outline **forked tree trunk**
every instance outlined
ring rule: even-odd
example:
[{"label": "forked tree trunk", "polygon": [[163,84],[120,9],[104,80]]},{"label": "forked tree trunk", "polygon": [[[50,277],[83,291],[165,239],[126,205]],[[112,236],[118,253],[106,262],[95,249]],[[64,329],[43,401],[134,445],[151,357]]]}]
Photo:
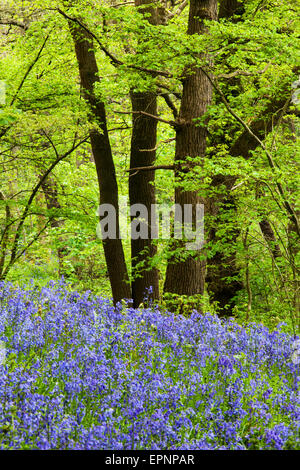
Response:
[{"label": "forked tree trunk", "polygon": [[[183,169],[181,161],[185,162],[186,172],[193,164],[187,161],[187,157],[205,157],[207,133],[206,127],[194,124],[193,119],[203,116],[211,102],[212,96],[212,86],[207,77],[200,69],[195,67],[186,69],[184,73],[182,98],[179,119],[180,126],[176,133],[175,165],[178,169],[174,174],[180,179],[178,171]],[[205,270],[205,262],[197,256],[186,253],[186,258],[178,263],[173,256],[168,263],[164,288],[165,292],[188,295],[203,294],[204,290]],[[191,0],[190,5],[188,25],[188,34],[205,34],[207,30],[202,20],[217,20],[217,0]],[[175,203],[179,204],[183,212],[184,204],[191,204],[195,209],[196,205],[204,202],[195,191],[185,191],[178,185],[175,190]],[[177,246],[184,250],[184,244],[174,242],[173,247]]]},{"label": "forked tree trunk", "polygon": [[115,208],[116,214],[116,238],[109,238],[103,239],[103,244],[105,256],[113,297],[115,303],[124,298],[131,298],[130,286],[128,282],[128,274],[121,240],[119,237],[119,216],[118,189],[113,158],[109,140],[106,122],[106,115],[104,103],[96,99],[94,91],[94,86],[99,80],[98,69],[92,40],[88,33],[84,30],[70,21],[69,26],[73,38],[79,70],[83,96],[90,108],[90,124],[97,124],[100,128],[100,132],[96,127],[92,127],[90,131],[90,139],[97,172],[99,187],[101,204],[110,204]]}]

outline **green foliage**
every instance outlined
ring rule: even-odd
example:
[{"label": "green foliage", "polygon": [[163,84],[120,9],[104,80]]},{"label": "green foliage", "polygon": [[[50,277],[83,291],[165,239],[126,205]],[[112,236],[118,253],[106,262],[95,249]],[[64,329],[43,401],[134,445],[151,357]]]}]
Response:
[{"label": "green foliage", "polygon": [[[207,241],[204,254],[210,263],[219,254],[227,258],[236,255],[240,278],[245,288],[237,295],[235,313],[243,321],[249,316],[272,325],[283,320],[296,327],[299,286],[299,259],[298,240],[285,204],[286,199],[298,212],[299,118],[299,105],[291,103],[292,85],[299,76],[299,3],[289,0],[260,2],[249,0],[242,3],[243,15],[208,23],[208,35],[188,35],[186,31],[188,8],[162,25],[151,25],[142,10],[131,5],[112,6],[109,2],[73,2],[36,0],[32,2],[10,1],[4,13],[25,27],[0,25],[0,44],[1,48],[0,79],[6,82],[6,104],[0,108],[0,183],[4,198],[0,200],[0,260],[4,258],[4,268],[8,266],[19,224],[33,190],[42,175],[55,160],[87,137],[89,129],[87,117],[89,110],[81,97],[76,60],[67,20],[57,8],[83,24],[93,35],[100,80],[95,89],[96,97],[105,104],[109,133],[117,174],[120,195],[127,195],[128,180],[125,171],[129,164],[131,125],[129,90],[159,92],[158,115],[166,121],[175,118],[161,95],[167,91],[179,110],[183,73],[193,66],[201,66],[215,81],[213,101],[204,117],[194,120],[197,125],[206,125],[208,130],[206,158],[192,161],[192,168],[180,183],[186,190],[199,192],[202,198],[216,201],[216,215],[205,213],[205,230],[214,230],[215,238]],[[98,195],[97,177],[88,143],[82,143],[51,171],[52,190],[56,195],[55,207],[49,207],[44,189],[40,188],[28,210],[16,248],[19,257],[9,269],[8,278],[15,280],[32,276],[40,283],[62,274],[81,290],[87,289],[110,293],[102,246],[96,235]],[[248,127],[261,118],[265,123],[259,135],[275,164],[271,167],[265,150],[259,145],[246,156],[231,154],[231,149],[245,130],[233,114],[228,111],[228,106]],[[159,122],[156,165],[167,165],[173,163],[176,135],[174,128]],[[173,171],[157,170],[156,175],[157,203],[173,203],[175,184]],[[179,249],[173,251],[164,240],[158,240],[158,256],[144,263],[161,268],[162,285],[167,261],[172,256],[182,260],[186,254]],[[188,313],[194,308],[217,309],[218,305],[208,304],[206,292],[204,301],[197,298],[164,299],[175,312]],[[265,240],[260,227],[264,220],[269,220],[281,253],[281,257],[274,257],[274,244]],[[236,178],[232,189],[214,182],[219,175]],[[124,244],[126,260],[130,259],[130,244],[127,240]],[[225,204],[221,200],[229,194],[235,200]],[[170,75],[149,73],[147,69],[166,72]],[[250,285],[250,291],[246,289],[246,275]],[[218,87],[223,93],[227,106],[218,91]],[[283,197],[277,188],[283,187]],[[246,228],[249,233],[245,244]]]}]

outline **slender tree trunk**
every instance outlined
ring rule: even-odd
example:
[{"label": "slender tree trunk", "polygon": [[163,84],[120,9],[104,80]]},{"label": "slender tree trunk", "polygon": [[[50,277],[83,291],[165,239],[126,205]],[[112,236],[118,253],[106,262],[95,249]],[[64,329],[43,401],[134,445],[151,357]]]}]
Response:
[{"label": "slender tree trunk", "polygon": [[[217,302],[221,315],[230,315],[232,311],[233,300],[243,286],[240,276],[240,271],[236,263],[236,250],[235,245],[240,232],[237,228],[232,228],[227,234],[230,238],[230,247],[223,251],[218,250],[213,257],[209,259],[207,266],[207,273],[206,277],[207,289],[210,296],[210,300]],[[226,187],[226,196],[212,197],[209,204],[210,226],[208,232],[208,240],[214,243],[218,243],[217,230],[219,223],[224,223],[224,213],[229,226],[234,227],[232,221],[236,214],[236,202],[234,196],[230,191],[234,184],[236,178],[221,174],[214,177],[212,182],[212,186],[218,194],[218,187]],[[243,10],[243,5],[237,0],[221,0],[219,8],[219,18],[231,19],[234,22],[238,21],[238,17],[233,15],[241,14]],[[231,79],[234,85],[239,85],[239,78],[237,77]]]},{"label": "slender tree trunk", "polygon": [[[57,183],[50,175],[41,185],[45,198],[47,209],[50,211],[54,209],[60,209],[61,207],[58,197]],[[64,259],[67,255],[68,251],[67,247],[63,246],[59,246],[57,249],[58,265],[59,276],[66,276],[66,272],[64,268]],[[50,226],[55,229],[61,227],[64,223],[64,221],[54,217],[50,221]],[[60,238],[60,244],[62,241]]]},{"label": "slender tree trunk", "polygon": [[0,199],[1,201],[5,201],[5,216],[3,228],[0,233],[0,279],[2,279],[2,275],[6,258],[6,252],[8,243],[9,233],[9,227],[11,215],[10,208],[6,198],[3,192],[0,189]]},{"label": "slender tree trunk", "polygon": [[97,123],[100,128],[100,132],[95,126],[90,131],[90,139],[97,172],[99,187],[101,204],[110,204],[115,208],[116,214],[116,231],[117,237],[114,239],[109,238],[103,239],[103,244],[106,262],[113,295],[114,302],[131,297],[130,287],[128,281],[128,274],[121,240],[119,237],[119,216],[118,189],[114,164],[108,134],[106,120],[106,115],[104,103],[96,99],[94,92],[94,84],[99,81],[98,71],[92,39],[87,32],[70,21],[69,26],[73,38],[81,82],[83,96],[90,107],[90,115],[91,123]]},{"label": "slender tree trunk", "polygon": [[[183,85],[183,91],[180,111],[179,116],[180,127],[176,133],[176,141],[175,164],[178,170],[174,174],[180,179],[178,171],[183,169],[180,161],[186,161],[184,171],[187,171],[193,164],[187,161],[187,157],[205,157],[207,133],[206,127],[202,126],[196,126],[192,119],[202,117],[211,102],[212,96],[212,86],[204,73],[198,68],[190,68],[185,70],[185,76],[182,81]],[[204,290],[205,270],[205,261],[200,260],[198,256],[187,254],[186,258],[182,261],[176,262],[175,258],[171,258],[167,266],[166,279],[164,287],[165,292],[188,295],[203,294]],[[188,34],[204,34],[207,30],[202,20],[217,20],[217,0],[191,0],[190,5],[188,25]],[[183,212],[184,204],[190,204],[194,207],[198,204],[205,202],[198,196],[197,192],[185,191],[178,185],[175,190],[175,203],[179,204]]]},{"label": "slender tree trunk", "polygon": [[[129,191],[130,205],[138,204],[142,204],[147,208],[148,214],[148,225],[147,229],[148,235],[148,239],[131,239],[131,262],[133,279],[132,280],[132,295],[134,307],[138,307],[143,300],[148,289],[152,286],[152,292],[149,297],[155,299],[159,299],[159,274],[158,269],[149,267],[149,263],[155,255],[157,251],[156,245],[152,243],[151,236],[151,208],[156,202],[154,185],[155,175],[155,171],[139,171],[130,175],[129,180]],[[156,160],[157,120],[138,113],[140,111],[146,112],[153,115],[157,115],[157,97],[155,93],[151,92],[135,92],[131,91],[130,95],[131,99],[133,115],[133,125],[131,143],[130,168],[152,166]],[[158,16],[156,8],[150,7],[142,10],[143,12],[152,14],[148,19],[150,23],[154,25],[158,23]],[[153,2],[150,0],[135,0],[135,6],[146,5]]]}]

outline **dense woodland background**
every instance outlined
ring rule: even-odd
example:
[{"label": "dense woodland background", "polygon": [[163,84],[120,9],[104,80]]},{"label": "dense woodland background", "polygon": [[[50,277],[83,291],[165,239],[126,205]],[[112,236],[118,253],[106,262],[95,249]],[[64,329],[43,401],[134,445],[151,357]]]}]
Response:
[{"label": "dense woodland background", "polygon": [[[0,278],[21,283],[32,278],[40,286],[63,275],[78,290],[90,290],[114,299],[133,298],[134,307],[144,302],[145,290],[152,286],[149,297],[181,313],[189,313],[192,308],[274,323],[284,320],[295,330],[298,321],[299,301],[299,172],[299,0],[204,0],[176,1],[120,0],[42,1],[0,0],[0,77],[2,81],[0,113]],[[204,203],[206,245],[198,252],[185,251],[183,242],[168,240],[99,240],[96,234],[97,218],[96,212],[99,202],[114,204],[118,215],[118,196],[128,196],[131,204]]]}]

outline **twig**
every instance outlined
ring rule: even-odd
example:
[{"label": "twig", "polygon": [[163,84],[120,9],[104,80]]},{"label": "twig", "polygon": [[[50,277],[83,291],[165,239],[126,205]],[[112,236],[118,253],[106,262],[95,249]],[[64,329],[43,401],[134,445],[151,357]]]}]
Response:
[{"label": "twig", "polygon": [[127,130],[132,128],[132,126],[127,126],[125,127],[119,127],[108,129],[108,132],[110,132],[118,130]]},{"label": "twig", "polygon": [[143,111],[129,111],[131,112],[123,111],[114,111],[115,113],[120,114],[139,114],[159,121],[170,125],[175,128],[177,128],[181,126],[179,122],[170,120],[166,120],[159,117]]},{"label": "twig", "polygon": [[236,189],[245,183],[245,181],[243,181],[239,183],[231,188],[230,191],[232,191]]},{"label": "twig", "polygon": [[11,107],[14,103],[16,99],[18,94],[22,87],[27,77],[32,69],[39,59],[42,52],[45,46],[50,34],[48,34],[45,39],[37,55],[34,60],[30,65],[27,70],[17,90],[10,103],[10,105]]},{"label": "twig", "polygon": [[141,171],[152,171],[161,169],[174,170],[175,166],[173,165],[158,165],[156,166],[150,166],[138,167],[132,168],[125,170],[125,172],[129,172],[136,171],[136,172]]},{"label": "twig", "polygon": [[154,148],[150,149],[139,149],[140,152],[149,152],[156,151],[158,148],[160,144],[165,143],[169,143],[177,139],[175,138],[177,137],[172,137],[174,138],[167,139],[159,142]]},{"label": "twig", "polygon": [[51,218],[50,217],[44,226],[34,237],[27,245],[16,257],[14,261],[14,262],[18,260],[30,247],[40,236],[45,230],[51,221],[53,219]]},{"label": "twig", "polygon": [[231,73],[227,74],[221,74],[215,77],[216,79],[223,78],[229,79],[238,76],[253,76],[261,74],[264,74],[267,70],[272,64],[272,61],[270,61],[262,70],[258,70],[254,72],[245,71],[241,70],[237,70]]}]

